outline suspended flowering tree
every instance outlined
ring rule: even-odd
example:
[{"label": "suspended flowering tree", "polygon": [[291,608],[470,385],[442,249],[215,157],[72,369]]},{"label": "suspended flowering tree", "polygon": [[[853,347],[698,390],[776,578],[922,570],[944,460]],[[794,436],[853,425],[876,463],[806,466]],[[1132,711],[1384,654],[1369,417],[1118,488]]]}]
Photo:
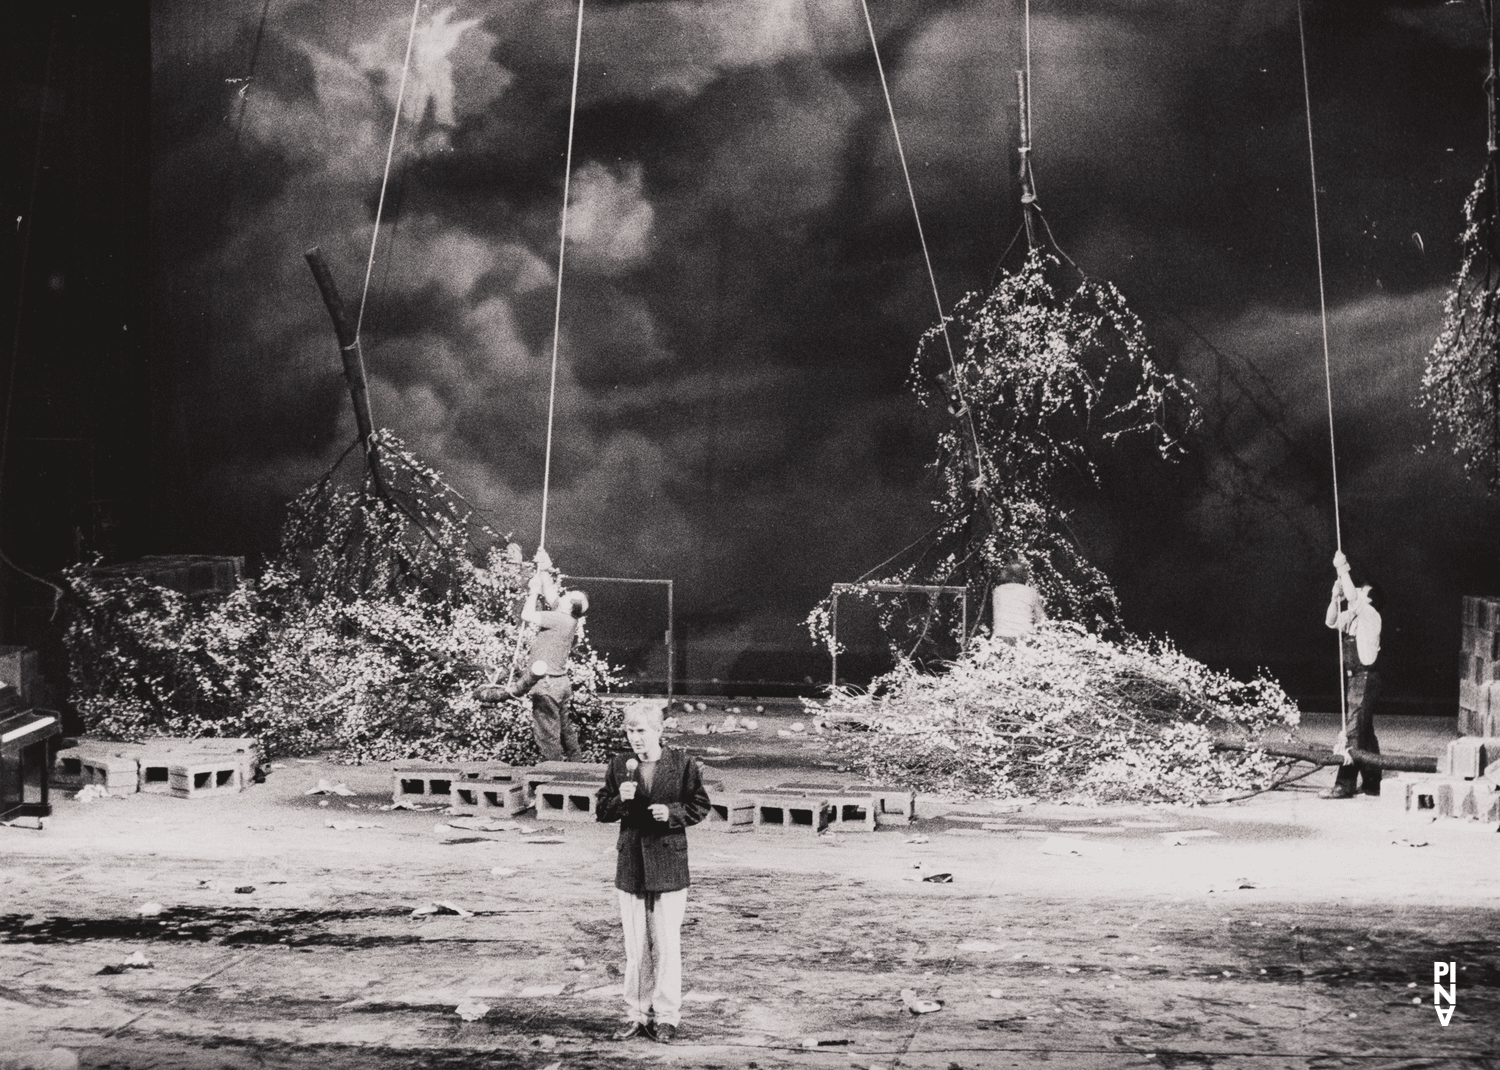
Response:
[{"label": "suspended flowering tree", "polygon": [[1488,100],[1488,150],[1484,169],[1464,205],[1465,225],[1460,237],[1461,263],[1453,288],[1445,299],[1443,326],[1426,362],[1419,400],[1433,420],[1436,440],[1447,439],[1468,474],[1484,482],[1491,491],[1500,490],[1500,248],[1497,228],[1500,224],[1500,175],[1497,171],[1497,143],[1495,22],[1493,0],[1485,0],[1489,42],[1489,76],[1485,83]]},{"label": "suspended flowering tree", "polygon": [[1141,324],[1114,285],[1084,278],[1070,291],[1053,283],[1061,268],[1054,256],[1035,248],[1019,271],[1007,274],[989,293],[971,292],[957,303],[947,328],[956,345],[952,363],[940,326],[927,332],[910,371],[912,387],[923,404],[946,404],[956,419],[939,437],[936,465],[943,478],[943,493],[935,504],[952,545],[943,581],[985,590],[1002,562],[1018,559],[1026,562],[1053,615],[1082,623],[1091,630],[1111,631],[1119,626],[1119,605],[1106,577],[1086,559],[1071,528],[1063,497],[1068,484],[1098,485],[1097,453],[1133,436],[1148,440],[1164,461],[1181,455],[1184,437],[1200,420],[1187,384],[1154,364]]},{"label": "suspended flowering tree", "polygon": [[1464,206],[1465,228],[1460,239],[1462,262],[1453,288],[1445,299],[1443,326],[1426,363],[1419,400],[1435,424],[1435,439],[1447,439],[1469,474],[1485,483],[1491,491],[1500,490],[1500,259],[1497,254],[1497,221],[1500,217],[1500,192],[1497,188],[1496,154],[1492,149],[1484,170]]},{"label": "suspended flowering tree", "polygon": [[[1148,441],[1163,460],[1175,460],[1200,417],[1186,382],[1156,367],[1141,324],[1113,285],[1082,278],[1071,291],[1052,281],[1062,270],[1054,256],[1034,248],[1019,271],[1005,274],[992,291],[969,293],[957,303],[946,328],[934,327],[923,337],[911,369],[910,384],[922,405],[946,405],[954,420],[938,437],[935,465],[942,478],[942,494],[934,503],[940,518],[936,564],[913,564],[874,583],[967,586],[971,605],[980,606],[1002,564],[1018,559],[1027,563],[1052,617],[1072,620],[1095,632],[1116,633],[1120,626],[1118,601],[1106,577],[1084,557],[1064,502],[1069,489],[1098,484],[1097,454],[1132,437]],[[898,657],[938,631],[958,627],[957,606],[924,600],[920,612],[889,598],[878,605],[879,622]],[[829,599],[814,608],[807,621],[813,639],[833,650]]]}]

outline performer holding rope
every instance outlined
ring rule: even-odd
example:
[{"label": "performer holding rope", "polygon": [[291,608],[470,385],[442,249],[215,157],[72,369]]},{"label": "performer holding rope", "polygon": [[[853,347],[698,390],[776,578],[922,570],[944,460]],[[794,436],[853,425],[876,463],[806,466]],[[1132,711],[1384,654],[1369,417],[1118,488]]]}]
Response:
[{"label": "performer holding rope", "polygon": [[569,655],[588,609],[588,599],[583,591],[561,592],[557,575],[545,550],[539,549],[536,555],[537,570],[529,582],[527,595],[520,613],[521,622],[535,626],[537,630],[531,644],[526,674],[506,688],[506,694],[515,698],[529,693],[533,707],[533,728],[536,741],[544,761],[579,761],[582,757],[575,726],[569,715],[572,686],[567,670]]},{"label": "performer holding rope", "polygon": [[1351,749],[1378,756],[1379,748],[1373,725],[1374,707],[1380,691],[1379,659],[1382,622],[1379,610],[1384,602],[1379,584],[1358,582],[1345,555],[1340,551],[1335,554],[1333,562],[1338,574],[1325,618],[1326,626],[1339,629],[1346,677],[1347,722],[1335,751],[1344,757],[1333,787],[1321,794],[1320,798],[1343,799],[1355,796],[1357,780],[1363,793],[1374,796],[1380,795],[1382,767],[1354,759]]}]

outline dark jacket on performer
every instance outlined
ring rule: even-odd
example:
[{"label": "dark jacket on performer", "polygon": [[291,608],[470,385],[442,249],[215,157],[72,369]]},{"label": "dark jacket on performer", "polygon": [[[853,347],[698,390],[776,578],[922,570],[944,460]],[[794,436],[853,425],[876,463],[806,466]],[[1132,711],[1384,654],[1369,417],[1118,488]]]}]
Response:
[{"label": "dark jacket on performer", "polygon": [[[598,792],[597,819],[602,822],[620,821],[616,888],[634,894],[674,891],[690,886],[686,828],[703,820],[710,811],[710,798],[703,784],[699,764],[680,748],[663,747],[648,791],[640,784],[638,775],[627,772],[628,753],[614,756],[609,763],[604,787]],[[638,783],[635,798],[627,802],[620,799],[619,785],[633,778]],[[665,804],[669,810],[668,822],[656,821],[648,811],[651,804]]]}]

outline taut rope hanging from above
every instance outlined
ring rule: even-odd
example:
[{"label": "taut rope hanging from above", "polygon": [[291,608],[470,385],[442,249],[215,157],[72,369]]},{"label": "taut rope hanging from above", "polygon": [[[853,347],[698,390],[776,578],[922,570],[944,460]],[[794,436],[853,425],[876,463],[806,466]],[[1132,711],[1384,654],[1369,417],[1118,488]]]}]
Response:
[{"label": "taut rope hanging from above", "polygon": [[911,178],[899,132],[891,96],[879,50],[867,0],[860,0],[892,129],[894,141],[913,212],[913,216],[948,357],[955,390],[964,406],[966,421],[975,452],[975,473],[982,479],[984,474],[984,455],[980,445],[972,414],[968,412],[958,371],[956,357],[948,327],[947,317],[939,292],[929,250],[926,242]]},{"label": "taut rope hanging from above", "polygon": [[576,119],[584,6],[583,0],[579,0],[575,34],[575,44],[560,230],[552,344],[542,503],[538,549],[545,549],[550,483],[550,477],[560,332],[560,320],[571,173],[571,163]]},{"label": "taut rope hanging from above", "polygon": [[[353,346],[363,379],[364,373],[361,332],[365,312],[385,200],[404,98],[404,92],[408,77],[421,0],[414,0],[413,8],[401,78],[399,85],[376,213],[360,300],[357,311]],[[370,447],[368,440],[365,445],[367,451]]]},{"label": "taut rope hanging from above", "polygon": [[[1314,146],[1309,76],[1302,0],[1298,0],[1298,24],[1308,143],[1308,155],[1312,194],[1313,216],[1320,305],[1320,315],[1330,451],[1336,543],[1337,550],[1342,551],[1341,527],[1331,381],[1331,364],[1329,352],[1328,330]],[[1347,732],[1348,724],[1347,698],[1345,692],[1344,644],[1341,638],[1339,645],[1339,691],[1342,734]]]}]

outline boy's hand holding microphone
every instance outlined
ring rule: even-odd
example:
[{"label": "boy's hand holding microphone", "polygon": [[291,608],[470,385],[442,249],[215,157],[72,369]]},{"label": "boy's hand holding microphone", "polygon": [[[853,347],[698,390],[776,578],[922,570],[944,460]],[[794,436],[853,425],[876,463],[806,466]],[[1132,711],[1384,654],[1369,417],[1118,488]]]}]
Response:
[{"label": "boy's hand holding microphone", "polygon": [[[636,798],[637,784],[634,778],[639,764],[636,758],[629,758],[626,762],[626,772],[632,778],[619,786],[620,799],[624,802],[628,802]],[[670,814],[668,806],[664,804],[653,804],[648,809],[655,820],[665,823],[669,820]]]}]

